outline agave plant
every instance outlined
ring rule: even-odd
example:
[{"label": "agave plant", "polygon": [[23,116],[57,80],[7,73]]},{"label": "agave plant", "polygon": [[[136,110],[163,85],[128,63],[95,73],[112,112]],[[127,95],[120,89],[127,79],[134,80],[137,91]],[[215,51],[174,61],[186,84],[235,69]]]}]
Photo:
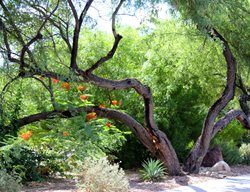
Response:
[{"label": "agave plant", "polygon": [[142,164],[143,169],[141,170],[140,171],[141,175],[141,179],[146,180],[153,181],[157,181],[161,179],[164,175],[166,170],[162,162],[158,160],[150,159],[149,159]]}]

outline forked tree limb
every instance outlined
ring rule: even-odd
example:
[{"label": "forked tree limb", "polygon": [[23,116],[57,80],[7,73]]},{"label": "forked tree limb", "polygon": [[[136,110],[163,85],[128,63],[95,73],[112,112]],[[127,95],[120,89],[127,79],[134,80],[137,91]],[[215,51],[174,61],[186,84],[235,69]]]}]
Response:
[{"label": "forked tree limb", "polygon": [[87,13],[93,1],[94,0],[88,0],[81,14],[79,19],[78,16],[76,9],[71,0],[68,0],[68,2],[70,6],[75,19],[75,26],[74,30],[73,43],[71,53],[71,57],[70,68],[76,70],[78,69],[77,62],[76,62],[78,51],[79,37],[83,20]]},{"label": "forked tree limb", "polygon": [[27,50],[28,51],[30,46],[37,41],[42,39],[42,36],[41,32],[43,28],[47,22],[56,11],[58,9],[59,5],[59,2],[61,1],[58,0],[56,5],[54,9],[52,11],[48,16],[47,15],[44,21],[43,21],[41,25],[37,31],[35,36],[34,37],[30,39],[30,41],[23,45],[20,56],[20,62],[21,60],[20,67],[20,73],[23,73],[24,71],[24,67],[27,67],[24,65],[26,65],[24,61],[24,57]]},{"label": "forked tree limb", "polygon": [[115,10],[112,15],[112,32],[115,40],[114,41],[113,45],[111,49],[107,54],[106,56],[102,57],[94,64],[88,69],[84,72],[88,75],[89,75],[102,64],[111,59],[114,55],[118,47],[119,43],[122,38],[122,36],[121,35],[117,33],[116,28],[116,22],[115,20],[118,12],[122,5],[125,1],[126,0],[121,0]]},{"label": "forked tree limb", "polygon": [[214,128],[213,126],[212,138],[219,132],[223,130],[230,122],[236,119],[241,123],[244,128],[249,129],[250,129],[250,121],[249,117],[245,115],[245,113],[241,110],[231,110],[227,113],[215,123]]},{"label": "forked tree limb", "polygon": [[186,160],[184,170],[193,173],[198,173],[202,162],[204,157],[207,152],[211,140],[214,132],[214,124],[216,123],[216,119],[219,114],[234,97],[235,92],[236,76],[236,61],[230,48],[228,43],[224,37],[215,29],[211,29],[209,33],[210,33],[211,37],[218,39],[222,42],[223,46],[223,55],[225,59],[227,66],[227,79],[226,84],[224,90],[222,94],[209,109],[206,117],[204,123],[203,127],[202,132],[191,151]]}]

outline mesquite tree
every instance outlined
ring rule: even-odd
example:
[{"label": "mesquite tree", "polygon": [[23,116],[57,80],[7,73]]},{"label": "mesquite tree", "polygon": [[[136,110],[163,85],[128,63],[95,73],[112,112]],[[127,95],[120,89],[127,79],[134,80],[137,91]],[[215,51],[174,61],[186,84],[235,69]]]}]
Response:
[{"label": "mesquite tree", "polygon": [[[96,6],[94,3],[101,3],[91,0],[81,3],[70,0],[64,1],[30,1],[26,0],[20,1],[5,1],[0,1],[0,15],[1,51],[8,61],[7,66],[11,68],[14,66],[14,75],[11,79],[4,87],[1,94],[2,98],[10,85],[20,78],[31,78],[41,83],[50,96],[50,101],[53,109],[49,111],[43,111],[34,114],[30,114],[25,117],[15,119],[8,125],[2,125],[2,130],[15,129],[42,120],[60,118],[70,118],[81,114],[82,111],[89,112],[94,112],[100,117],[116,120],[121,122],[128,126],[144,146],[154,155],[158,158],[163,161],[169,173],[173,175],[177,175],[181,174],[180,165],[176,153],[166,135],[158,128],[154,118],[154,111],[152,94],[150,88],[146,85],[142,84],[139,80],[132,78],[117,80],[108,79],[94,73],[104,65],[109,65],[108,61],[112,59],[116,52],[122,37],[118,32],[116,28],[116,19],[119,11],[125,2],[125,0],[120,0],[115,7],[111,17],[112,23],[111,27],[114,40],[110,50],[96,61],[92,63],[84,63],[79,56],[80,37],[84,37],[83,26],[89,18],[88,14],[91,8]],[[224,56],[227,66],[227,80],[224,91],[219,99],[211,106],[205,119],[202,132],[190,154],[185,164],[185,168],[190,172],[197,172],[204,156],[208,149],[211,139],[233,119],[237,118],[245,127],[249,128],[249,110],[246,103],[249,99],[248,91],[242,81],[239,81],[238,87],[242,90],[243,94],[240,99],[242,110],[231,110],[225,116],[218,120],[216,119],[220,113],[234,97],[236,82],[236,61],[234,55],[226,38],[217,31],[217,27],[205,26],[197,26],[204,31],[217,41],[221,41]],[[127,113],[112,109],[95,106],[81,106],[73,108],[64,109],[58,108],[55,98],[52,83],[52,78],[66,82],[81,82],[88,83],[94,86],[104,88],[108,90],[115,90],[134,89],[143,100],[144,104],[144,124],[142,124]],[[48,84],[42,81],[38,76],[47,77],[49,80]],[[178,2],[173,1],[176,8],[181,11],[183,7],[179,6]],[[55,59],[52,60],[51,54],[47,50],[53,50]],[[202,20],[203,15],[197,15],[193,18],[201,18]],[[186,7],[193,4],[187,4]],[[63,52],[64,58],[60,52]]]},{"label": "mesquite tree", "polygon": [[[239,59],[240,66],[249,65],[249,54],[247,51],[247,46],[245,43],[250,36],[245,34],[245,29],[249,27],[250,21],[248,18],[250,5],[248,1],[220,1],[216,3],[210,0],[204,1],[174,1],[170,1],[173,6],[180,11],[184,19],[190,19],[199,29],[207,34],[215,40],[221,43],[225,60],[227,65],[227,78],[225,87],[223,92],[220,96],[209,109],[205,120],[201,134],[190,153],[185,163],[185,169],[189,172],[193,172],[197,173],[204,157],[208,149],[210,142],[215,135],[226,127],[233,119],[237,119],[243,126],[248,129],[250,128],[249,109],[247,103],[249,100],[249,94],[245,84],[243,83],[240,70],[237,74],[237,59]],[[239,99],[241,110],[231,110],[226,113],[219,119],[217,119],[223,110],[234,97],[236,86],[239,88],[242,94]],[[238,19],[240,18],[245,18],[240,21]]]},{"label": "mesquite tree", "polygon": [[[125,0],[122,0],[118,3],[112,14],[112,31],[114,39],[113,45],[106,55],[102,57],[85,70],[79,67],[78,58],[79,39],[82,34],[81,29],[89,10],[93,3],[93,0],[88,0],[85,4],[84,8],[79,12],[79,8],[73,1],[69,0],[65,2],[58,0],[57,2],[35,1],[25,1],[17,3],[10,1],[1,1],[0,4],[2,9],[0,21],[3,44],[1,47],[10,63],[18,66],[18,72],[16,77],[13,77],[11,81],[7,83],[2,92],[2,96],[9,85],[19,78],[34,78],[39,81],[38,75],[50,78],[50,84],[43,83],[50,95],[52,104],[54,108],[52,111],[42,111],[36,114],[31,114],[25,117],[15,120],[15,126],[20,127],[41,120],[55,118],[69,118],[81,114],[82,111],[91,112],[95,112],[98,116],[119,121],[127,125],[149,151],[164,162],[170,174],[180,175],[180,166],[175,152],[170,142],[164,133],[158,129],[154,119],[153,104],[152,94],[149,88],[136,79],[111,80],[103,78],[94,74],[95,70],[102,67],[102,65],[113,57],[122,38],[116,29],[116,17]],[[96,86],[112,90],[133,89],[144,99],[145,121],[145,126],[137,121],[128,114],[116,110],[105,108],[101,108],[97,106],[72,108],[63,110],[57,109],[51,84],[51,78],[69,82],[73,81],[89,83]],[[66,65],[63,72],[56,70],[51,66],[44,64],[43,60],[37,56],[38,54],[36,48],[40,46],[53,46],[54,51],[58,52],[56,45],[58,39],[63,40],[70,56],[69,62],[65,63],[59,61],[56,65]],[[6,125],[5,129],[9,128]],[[52,42],[50,45],[48,41]]]}]

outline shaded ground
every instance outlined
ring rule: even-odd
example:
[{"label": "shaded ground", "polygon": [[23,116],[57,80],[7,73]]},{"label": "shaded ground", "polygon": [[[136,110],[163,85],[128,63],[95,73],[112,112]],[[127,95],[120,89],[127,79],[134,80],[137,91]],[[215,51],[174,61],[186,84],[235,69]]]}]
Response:
[{"label": "shaded ground", "polygon": [[[142,182],[139,178],[138,171],[126,171],[129,180],[130,186],[130,192],[155,192],[187,185],[201,183],[210,180],[217,178],[207,176],[199,175],[191,175],[170,177],[166,177],[160,182]],[[51,180],[42,183],[34,182],[29,183],[28,186],[24,186],[22,192],[77,192],[76,182],[74,180],[62,179],[49,179]],[[250,173],[250,166],[236,166],[231,167],[232,173],[229,175],[233,176],[244,175]]]},{"label": "shaded ground", "polygon": [[49,179],[48,181],[44,182],[31,182],[26,186],[24,186],[22,192],[77,192],[76,182],[74,180],[62,179]]}]

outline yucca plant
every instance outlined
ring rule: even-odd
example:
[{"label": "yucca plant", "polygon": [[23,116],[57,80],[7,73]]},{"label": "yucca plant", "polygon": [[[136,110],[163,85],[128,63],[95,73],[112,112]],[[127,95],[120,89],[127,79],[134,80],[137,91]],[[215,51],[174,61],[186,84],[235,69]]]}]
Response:
[{"label": "yucca plant", "polygon": [[162,162],[158,160],[150,159],[149,159],[142,164],[143,169],[141,170],[140,171],[141,175],[141,179],[144,180],[153,181],[157,181],[161,179],[164,175],[166,170]]}]

